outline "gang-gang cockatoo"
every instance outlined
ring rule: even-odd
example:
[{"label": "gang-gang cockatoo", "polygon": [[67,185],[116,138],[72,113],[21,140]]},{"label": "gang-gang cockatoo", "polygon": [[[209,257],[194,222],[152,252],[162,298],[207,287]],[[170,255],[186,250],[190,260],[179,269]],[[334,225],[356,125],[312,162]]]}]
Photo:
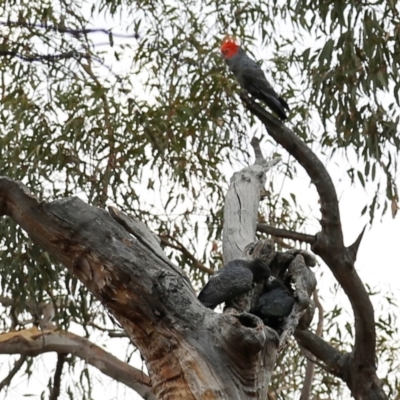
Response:
[{"label": "gang-gang cockatoo", "polygon": [[237,43],[235,39],[229,36],[226,36],[223,41],[220,48],[222,55],[230,69],[234,74],[241,87],[244,89],[256,98],[262,101],[284,121],[287,117],[285,110],[289,110],[287,102],[278,95],[267,80],[263,71],[255,61],[248,57],[246,53]]}]

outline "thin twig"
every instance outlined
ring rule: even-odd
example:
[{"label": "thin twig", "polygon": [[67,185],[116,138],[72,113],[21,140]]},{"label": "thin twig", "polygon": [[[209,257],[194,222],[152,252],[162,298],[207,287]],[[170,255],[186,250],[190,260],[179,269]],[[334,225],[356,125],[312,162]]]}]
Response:
[{"label": "thin twig", "polygon": [[10,385],[11,382],[13,378],[18,372],[27,359],[27,356],[23,355],[15,362],[15,363],[13,367],[9,373],[6,378],[3,379],[0,383],[0,391],[4,388]]},{"label": "thin twig", "polygon": [[12,21],[0,21],[0,25],[11,27],[36,28],[53,31],[61,33],[66,33],[77,37],[81,35],[84,35],[92,33],[102,33],[107,35],[111,35],[114,37],[139,39],[138,33],[130,34],[113,33],[113,31],[102,28],[92,28],[76,29],[68,28],[62,24],[58,25],[36,24],[20,22]]},{"label": "thin twig", "polygon": [[[171,237],[161,236],[158,237],[161,239],[162,244],[169,247],[179,251],[180,252],[186,257],[193,262],[194,267],[198,269],[203,272],[213,275],[215,272],[211,269],[207,267],[202,263],[196,259],[190,251],[181,243],[176,239]],[[168,239],[172,240],[176,243],[175,244],[170,242]]]},{"label": "thin twig", "polygon": [[56,54],[52,54],[42,55],[40,54],[24,55],[16,51],[6,51],[2,50],[4,51],[0,51],[0,56],[9,56],[18,58],[24,61],[32,62],[37,61],[54,61],[58,60],[71,58],[76,59],[80,59],[84,58],[87,59],[91,57],[87,54],[78,52],[79,51],[73,50],[68,52]]}]

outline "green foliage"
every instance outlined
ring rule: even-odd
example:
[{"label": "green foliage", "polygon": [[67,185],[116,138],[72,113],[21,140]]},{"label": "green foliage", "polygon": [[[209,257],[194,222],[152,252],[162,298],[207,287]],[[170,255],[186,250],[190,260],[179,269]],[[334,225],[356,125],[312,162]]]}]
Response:
[{"label": "green foliage", "polygon": [[[351,164],[346,167],[353,183],[376,182],[376,195],[364,210],[370,212],[371,220],[384,200],[379,194],[381,172],[386,176],[386,199],[396,205],[398,195],[394,180],[397,170],[399,107],[400,26],[395,1],[358,2],[299,0],[265,2],[192,0],[161,1],[149,0],[124,2],[104,0],[96,2],[33,0],[12,0],[0,3],[0,95],[0,174],[23,182],[43,200],[77,196],[100,208],[112,203],[144,221],[167,242],[178,247],[183,244],[194,257],[166,246],[168,256],[188,271],[196,282],[205,278],[196,265],[196,258],[209,269],[219,267],[223,201],[227,186],[226,170],[248,161],[248,139],[260,126],[243,109],[236,95],[238,88],[218,54],[218,44],[226,33],[234,34],[258,60],[265,58],[262,48],[269,49],[271,63],[267,66],[277,86],[292,108],[289,124],[304,141],[319,143],[323,151],[333,157],[339,148],[344,155],[354,154],[364,168],[358,171]],[[29,302],[53,302],[57,309],[57,324],[65,330],[77,323],[89,337],[94,322],[104,328],[109,325],[106,316],[85,288],[81,285],[9,220],[0,221],[0,295],[15,299],[18,318],[29,317],[25,311]],[[307,219],[294,194],[285,199],[271,181],[268,213],[262,217],[275,226],[303,230]],[[341,310],[331,310],[327,331],[339,342],[353,333],[351,326],[335,322]],[[298,384],[283,392],[287,397],[300,387],[303,358],[299,357],[285,377]],[[321,373],[319,389],[333,398],[341,389]],[[80,376],[82,391],[90,399],[90,378],[85,369]],[[21,327],[4,313],[0,320],[2,330]],[[288,161],[281,170],[289,181],[296,173],[294,162]],[[378,319],[378,326],[386,329],[385,320]]]},{"label": "green foliage", "polygon": [[[397,155],[400,148],[398,129],[400,118],[399,108],[400,72],[400,34],[399,15],[396,2],[379,0],[372,3],[358,2],[301,0],[287,2],[287,9],[293,16],[294,32],[303,37],[310,35],[317,39],[316,46],[292,50],[291,59],[297,63],[302,75],[303,85],[309,88],[307,102],[317,109],[324,129],[320,138],[321,144],[330,149],[333,155],[341,147],[347,153],[351,148],[366,167],[363,172],[357,171],[350,167],[349,172],[354,183],[355,171],[360,182],[364,187],[366,180],[376,181],[376,169],[382,169],[387,178],[386,187],[386,198],[393,204],[399,200],[394,177],[397,171]],[[372,220],[380,202],[372,202],[370,215]],[[379,182],[375,183],[379,192]],[[387,203],[383,210],[387,210]]]}]

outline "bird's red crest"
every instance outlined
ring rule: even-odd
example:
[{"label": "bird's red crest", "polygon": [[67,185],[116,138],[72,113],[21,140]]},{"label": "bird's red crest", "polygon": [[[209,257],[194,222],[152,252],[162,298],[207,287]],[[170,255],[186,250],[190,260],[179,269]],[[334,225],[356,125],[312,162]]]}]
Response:
[{"label": "bird's red crest", "polygon": [[226,35],[223,40],[220,49],[222,53],[222,55],[226,58],[230,58],[235,55],[236,55],[239,49],[239,46],[235,38],[230,36],[231,35]]}]

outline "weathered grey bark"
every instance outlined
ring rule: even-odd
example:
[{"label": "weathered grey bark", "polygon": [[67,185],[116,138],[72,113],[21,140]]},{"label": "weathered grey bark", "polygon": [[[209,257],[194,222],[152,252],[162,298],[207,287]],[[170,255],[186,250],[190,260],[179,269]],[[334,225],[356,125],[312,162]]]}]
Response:
[{"label": "weathered grey bark", "polygon": [[[108,212],[89,206],[76,198],[40,204],[21,184],[0,177],[0,215],[8,215],[24,228],[31,238],[59,260],[94,293],[119,321],[144,357],[150,374],[153,393],[159,399],[265,399],[267,390],[279,346],[298,322],[308,303],[312,279],[296,279],[296,269],[288,270],[286,277],[295,278],[297,303],[289,318],[280,342],[276,333],[262,324],[260,319],[250,314],[218,314],[206,309],[198,302],[188,279],[164,254],[156,237],[141,223],[113,209]],[[348,248],[344,248],[337,200],[333,185],[324,167],[308,147],[287,128],[259,106],[249,101],[247,106],[266,126],[271,135],[299,160],[309,174],[321,197],[322,231],[316,236],[296,234],[292,238],[312,243],[312,249],[324,259],[349,297],[355,314],[356,339],[353,353],[343,354],[310,332],[298,330],[294,333],[299,343],[325,363],[327,370],[343,379],[348,385],[356,399],[386,399],[376,374],[375,358],[375,336],[373,310],[367,294],[354,268],[359,240]],[[260,193],[263,188],[265,171],[270,166],[263,160],[257,141],[252,141],[256,154],[256,164],[236,174],[227,197],[224,222],[224,261],[242,257],[246,246],[255,240],[256,218]],[[296,264],[307,268],[307,254],[295,254]]]},{"label": "weathered grey bark", "polygon": [[223,254],[225,263],[234,259],[242,258],[246,246],[256,240],[257,215],[259,207],[260,193],[265,187],[266,178],[265,174],[268,170],[279,162],[281,158],[276,158],[271,161],[266,161],[261,152],[258,139],[254,137],[251,142],[256,155],[256,159],[254,165],[235,173],[231,180],[229,189],[225,198],[223,232]]},{"label": "weathered grey bark", "polygon": [[20,354],[25,357],[34,357],[49,352],[56,352],[60,354],[73,354],[99,370],[106,375],[113,379],[124,384],[134,390],[146,400],[156,400],[152,392],[150,380],[148,376],[141,371],[118,359],[85,338],[76,335],[65,331],[53,329],[39,329],[32,327],[33,328],[0,334],[0,354]]},{"label": "weathered grey bark", "polygon": [[[180,269],[170,262],[161,249],[158,241],[143,224],[113,209],[109,213],[90,206],[76,198],[67,199],[50,203],[39,203],[23,185],[5,178],[0,178],[0,214],[10,216],[28,232],[32,239],[60,261],[93,292],[119,321],[144,357],[150,375],[153,392],[158,399],[230,399],[265,399],[278,348],[278,338],[275,332],[266,328],[258,318],[249,314],[233,315],[215,313],[203,307],[198,301],[188,279]],[[254,170],[248,169],[243,173],[248,192],[256,194],[251,216],[247,210],[243,210],[241,223],[247,236],[252,231],[245,226],[250,220],[254,222],[264,172],[269,165],[261,165],[256,162]],[[245,245],[254,238],[255,223],[251,223],[254,230],[249,238],[241,234],[238,245],[231,242],[234,248],[244,249]],[[256,185],[258,189],[250,189],[249,180]],[[233,252],[226,257],[235,258],[237,253]]]},{"label": "weathered grey bark", "polygon": [[[161,248],[159,238],[150,232],[144,224],[110,207],[108,212],[92,207],[76,198],[40,204],[22,184],[0,177],[0,213],[11,217],[27,231],[31,238],[59,260],[96,295],[118,320],[142,354],[150,374],[153,393],[159,399],[230,399],[265,399],[278,349],[284,347],[309,303],[302,294],[305,289],[296,268],[297,263],[305,264],[307,253],[296,255],[284,278],[294,279],[297,302],[280,338],[275,331],[265,326],[259,318],[246,312],[231,311],[225,314],[218,314],[206,309],[198,302],[188,279],[180,268],[171,263]],[[226,197],[223,244],[225,261],[246,257],[266,256],[271,263],[276,253],[268,242],[254,242],[260,197],[265,185],[265,173],[280,160],[278,158],[268,162],[263,158],[258,139],[253,138],[252,144],[256,157],[255,164],[234,174]],[[56,337],[47,329],[42,351],[62,350],[50,342]],[[38,351],[36,347],[28,347],[21,354]],[[40,326],[43,331],[50,326]],[[145,394],[149,399],[153,394]]]},{"label": "weathered grey bark", "polygon": [[[316,357],[311,353],[305,349],[301,348],[302,352],[307,358],[306,371],[302,389],[301,392],[300,400],[309,400],[311,397],[312,385],[314,377]],[[323,308],[318,296],[318,292],[316,289],[313,294],[313,300],[318,310],[318,321],[316,330],[315,334],[320,337],[322,336],[323,330],[324,313]]]}]

